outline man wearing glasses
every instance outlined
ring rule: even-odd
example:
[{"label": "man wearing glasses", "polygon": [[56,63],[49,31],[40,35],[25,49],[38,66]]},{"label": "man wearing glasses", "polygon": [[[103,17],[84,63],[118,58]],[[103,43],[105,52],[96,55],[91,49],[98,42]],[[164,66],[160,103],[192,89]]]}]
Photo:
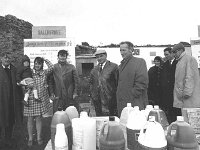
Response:
[{"label": "man wearing glasses", "polygon": [[200,107],[200,98],[199,100],[200,94],[200,80],[199,75],[198,66],[197,62],[195,58],[191,56],[186,54],[184,45],[182,43],[178,43],[173,47],[172,51],[174,54],[174,56],[178,62],[176,66],[175,76],[174,93],[174,98],[173,107],[180,108],[195,108]]}]

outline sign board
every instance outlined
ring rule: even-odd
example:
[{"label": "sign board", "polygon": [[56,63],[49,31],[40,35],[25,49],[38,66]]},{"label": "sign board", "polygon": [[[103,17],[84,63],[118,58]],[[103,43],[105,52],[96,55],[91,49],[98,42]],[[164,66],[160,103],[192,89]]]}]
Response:
[{"label": "sign board", "polygon": [[191,39],[190,43],[191,45],[192,56],[196,58],[198,64],[198,68],[200,68],[200,36],[199,38],[195,38]]},{"label": "sign board", "polygon": [[32,39],[49,39],[62,38],[66,38],[66,27],[64,26],[33,26],[32,29]]},{"label": "sign board", "polygon": [[[59,50],[63,49],[68,51],[69,54],[68,59],[67,61],[75,66],[75,47],[74,38],[62,38],[60,39],[24,39],[24,55],[25,53],[28,57],[29,56],[31,63],[31,67],[33,67],[33,63],[35,58],[38,57],[43,57],[49,60],[54,64],[58,62],[57,58],[57,54]],[[44,67],[46,67],[45,65]]]}]

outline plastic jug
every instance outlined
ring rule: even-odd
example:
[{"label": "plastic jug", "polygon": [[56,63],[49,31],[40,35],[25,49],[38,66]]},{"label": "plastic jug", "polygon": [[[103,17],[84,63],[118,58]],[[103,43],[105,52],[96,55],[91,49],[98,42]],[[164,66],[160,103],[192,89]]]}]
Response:
[{"label": "plastic jug", "polygon": [[126,128],[127,132],[127,146],[129,150],[137,150],[138,141],[138,137],[140,133],[140,130],[143,128],[147,121],[144,112],[139,110],[139,107],[135,107],[134,106],[135,110],[131,112],[128,119]]},{"label": "plastic jug", "polygon": [[127,147],[127,136],[126,127],[128,119],[128,118],[130,114],[134,109],[131,105],[131,103],[127,103],[127,106],[123,108],[122,113],[121,111],[120,121],[120,125],[123,131],[126,143],[125,142],[125,147]]},{"label": "plastic jug", "polygon": [[148,120],[148,117],[151,110],[153,110],[153,106],[151,105],[146,105],[145,110],[145,115]]},{"label": "plastic jug", "polygon": [[68,106],[70,107],[67,107],[65,111],[68,115],[71,121],[73,118],[78,118],[79,116],[79,114],[76,108],[77,107],[72,106]]},{"label": "plastic jug", "polygon": [[149,121],[147,121],[146,125],[140,130],[140,134],[138,138],[138,149],[141,150],[155,150],[153,149],[160,150],[166,150],[167,148],[167,141],[165,135],[164,130],[160,123],[156,122],[155,120],[155,116],[151,116],[150,118],[149,116]]},{"label": "plastic jug", "polygon": [[52,118],[51,125],[51,135],[52,149],[55,150],[55,142],[56,126],[57,124],[62,123],[65,125],[65,131],[67,135],[68,139],[68,149],[71,150],[72,150],[72,142],[73,144],[72,137],[72,129],[71,122],[66,112],[61,110],[61,108],[58,108],[60,109],[56,112],[54,114]]},{"label": "plastic jug", "polygon": [[109,117],[109,122],[105,123],[102,128],[101,130],[99,142],[100,143],[99,150],[125,150],[125,140],[123,132],[119,124],[119,123],[114,120],[114,117],[110,116],[112,117]]},{"label": "plastic jug", "polygon": [[55,142],[55,150],[68,150],[68,139],[65,131],[65,127],[64,124],[60,123],[56,125],[56,129]]},{"label": "plastic jug", "polygon": [[155,121],[159,122],[162,126],[164,130],[167,130],[167,128],[169,125],[168,120],[167,122],[167,118],[163,110],[160,109],[158,105],[155,105],[153,111],[152,109],[149,113],[149,116],[155,116]]},{"label": "plastic jug", "polygon": [[[102,117],[91,117],[94,118],[96,121],[96,146],[98,150],[99,148],[99,144],[100,132],[104,124],[108,122],[109,120],[109,116],[104,116]],[[120,121],[120,119],[118,117],[114,116],[115,117],[115,121],[119,123]]]},{"label": "plastic jug", "polygon": [[167,135],[167,139],[170,149],[181,149],[194,150],[198,150],[199,148],[195,134],[193,128],[186,122],[185,122],[183,117],[181,116],[177,116],[177,121],[171,123],[168,129]]},{"label": "plastic jug", "polygon": [[96,148],[96,120],[92,118],[88,117],[87,112],[81,112],[80,114],[80,118],[73,118],[72,121],[73,139],[73,144],[72,149],[75,150],[95,150]]}]

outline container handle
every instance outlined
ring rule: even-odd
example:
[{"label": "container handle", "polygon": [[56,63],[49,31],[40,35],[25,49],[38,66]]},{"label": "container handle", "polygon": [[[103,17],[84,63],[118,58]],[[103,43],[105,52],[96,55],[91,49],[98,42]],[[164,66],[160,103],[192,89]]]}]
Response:
[{"label": "container handle", "polygon": [[171,124],[168,129],[167,132],[167,136],[171,136],[169,137],[173,136],[171,134],[172,127],[176,126],[177,129],[177,125],[176,122],[175,122],[171,123]]}]

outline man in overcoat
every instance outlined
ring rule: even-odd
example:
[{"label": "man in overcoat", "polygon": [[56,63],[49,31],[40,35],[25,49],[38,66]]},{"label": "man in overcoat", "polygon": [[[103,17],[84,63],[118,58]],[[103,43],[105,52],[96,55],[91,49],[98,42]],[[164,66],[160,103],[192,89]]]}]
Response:
[{"label": "man in overcoat", "polygon": [[178,43],[173,47],[172,52],[174,53],[175,57],[178,61],[177,65],[176,66],[175,76],[174,93],[174,98],[173,107],[180,108],[199,108],[200,106],[200,78],[198,69],[198,65],[197,60],[193,57],[189,55],[186,54],[184,45],[182,43]]},{"label": "man in overcoat", "polygon": [[107,54],[105,50],[104,50],[101,49],[96,51],[95,55],[97,59],[98,63],[98,65],[94,67],[91,71],[90,76],[90,80],[89,82],[92,101],[94,105],[97,117],[98,116],[117,115],[117,107],[116,94],[118,78],[118,65],[114,63],[107,60]]},{"label": "man in overcoat", "polygon": [[53,73],[53,88],[55,96],[56,97],[58,97],[58,100],[55,100],[53,105],[54,111],[54,112],[57,111],[58,107],[60,107],[64,110],[69,106],[74,104],[74,99],[77,95],[78,87],[79,80],[77,71],[74,65],[68,63],[67,60],[68,55],[68,51],[64,50],[60,50],[58,53],[57,58],[58,56],[58,64],[57,62],[54,66]]},{"label": "man in overcoat", "polygon": [[132,43],[127,41],[128,42],[121,42],[120,45],[120,52],[122,56],[123,59],[119,67],[119,77],[117,91],[117,100],[118,116],[120,116],[122,109],[127,106],[127,103],[131,103],[133,107],[134,106],[139,106],[140,109],[144,109],[148,103],[147,89],[148,87],[148,75],[146,63],[144,59],[135,57],[132,54],[133,49],[133,45]]},{"label": "man in overcoat", "polygon": [[3,52],[0,57],[1,61],[0,68],[0,135],[4,132],[5,138],[4,136],[5,142],[6,145],[7,143],[10,147],[12,143],[11,138],[12,140],[13,129],[16,119],[16,111],[15,107],[16,103],[16,86],[17,88],[16,79],[16,69],[11,63],[11,61],[10,54],[6,52]]}]

